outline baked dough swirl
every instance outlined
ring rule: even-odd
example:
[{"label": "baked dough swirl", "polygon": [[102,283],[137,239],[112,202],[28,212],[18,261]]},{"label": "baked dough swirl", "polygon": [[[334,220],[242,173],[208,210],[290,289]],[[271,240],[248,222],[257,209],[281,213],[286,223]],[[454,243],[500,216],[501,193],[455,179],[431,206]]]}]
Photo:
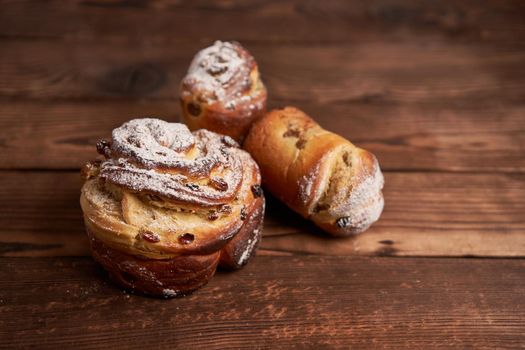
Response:
[{"label": "baked dough swirl", "polygon": [[312,119],[297,108],[287,107],[280,110],[274,110],[255,123],[242,146],[254,157],[260,166],[265,187],[273,194],[302,216],[311,220],[322,229],[335,236],[346,236],[362,232],[379,219],[384,205],[382,191],[384,180],[376,157],[371,153],[355,146],[351,142],[336,134],[324,129]]},{"label": "baked dough swirl", "polygon": [[254,120],[263,115],[266,109],[267,91],[260,77],[257,64],[252,55],[237,42],[226,42],[216,41],[213,45],[198,52],[191,63],[187,74],[182,81],[180,95],[182,106],[184,122],[193,130],[203,128],[227,135],[240,142],[245,136]]},{"label": "baked dough swirl", "polygon": [[249,154],[239,148],[237,143],[229,137],[202,130],[191,133],[185,125],[165,122],[157,119],[146,118],[131,120],[113,131],[111,141],[99,141],[96,149],[105,157],[104,161],[86,164],[83,170],[85,181],[81,193],[81,204],[94,258],[108,270],[112,278],[127,289],[146,294],[169,297],[187,293],[203,285],[210,279],[218,265],[228,268],[241,268],[254,252],[260,240],[265,201],[259,186],[261,180],[258,167]]}]

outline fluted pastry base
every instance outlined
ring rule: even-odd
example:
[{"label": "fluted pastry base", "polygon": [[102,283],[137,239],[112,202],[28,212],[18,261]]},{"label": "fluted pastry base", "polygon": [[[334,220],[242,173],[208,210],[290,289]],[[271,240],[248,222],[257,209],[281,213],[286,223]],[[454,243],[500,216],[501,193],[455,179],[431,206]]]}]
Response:
[{"label": "fluted pastry base", "polygon": [[88,230],[93,258],[108,272],[111,279],[120,286],[130,291],[148,295],[168,298],[187,294],[205,285],[215,273],[220,257],[220,251],[207,255],[183,255],[168,259],[151,259],[124,253],[108,246],[98,239]]},{"label": "fluted pastry base", "polygon": [[205,285],[213,276],[218,266],[230,270],[242,268],[254,254],[262,236],[262,229],[264,213],[264,197],[260,197],[248,215],[243,225],[235,236],[219,250],[210,254],[203,254],[181,255],[168,259],[155,259],[134,255],[120,251],[105,244],[100,240],[87,228],[87,232],[93,257],[108,273],[113,282],[131,292],[158,297],[169,298],[186,295]]}]

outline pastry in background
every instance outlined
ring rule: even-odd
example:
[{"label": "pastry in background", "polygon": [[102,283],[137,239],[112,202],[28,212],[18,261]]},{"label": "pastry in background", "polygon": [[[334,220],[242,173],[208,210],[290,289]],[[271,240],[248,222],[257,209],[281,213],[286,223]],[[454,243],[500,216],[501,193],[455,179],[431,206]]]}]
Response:
[{"label": "pastry in background", "polygon": [[254,124],[246,138],[243,146],[259,164],[265,188],[302,216],[311,220],[322,229],[335,236],[346,236],[363,232],[380,217],[384,204],[382,192],[384,181],[377,159],[372,153],[357,147],[342,137],[324,129],[302,111],[292,107],[287,107],[280,110],[273,110]]},{"label": "pastry in background", "polygon": [[265,201],[260,186],[260,172],[254,160],[229,137],[203,130],[191,133],[184,124],[168,123],[158,119],[134,119],[113,130],[111,141],[99,141],[96,149],[106,158],[102,161],[89,163],[82,170],[85,181],[81,191],[81,205],[94,259],[106,269],[114,281],[128,290],[153,296],[170,297],[186,294],[204,285],[215,273],[217,266],[233,269],[242,267],[253,254],[261,238]]},{"label": "pastry in background", "polygon": [[236,42],[228,42],[216,41],[213,45],[198,52],[192,61],[186,76],[182,80],[180,93],[183,115],[183,120],[192,131],[202,128],[233,137],[238,143],[242,141],[253,121],[265,114],[267,93],[259,73],[256,61],[246,49]]}]

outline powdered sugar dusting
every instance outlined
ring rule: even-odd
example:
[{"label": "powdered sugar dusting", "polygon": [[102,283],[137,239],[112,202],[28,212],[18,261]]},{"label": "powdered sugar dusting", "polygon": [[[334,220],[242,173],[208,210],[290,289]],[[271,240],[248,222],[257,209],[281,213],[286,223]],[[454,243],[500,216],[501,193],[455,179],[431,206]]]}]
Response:
[{"label": "powdered sugar dusting", "polygon": [[[253,250],[257,242],[257,239],[253,238],[255,239],[249,239],[248,241],[245,249],[241,255],[238,260],[238,265],[240,266],[244,264],[248,259],[250,257]],[[256,237],[258,233],[258,229],[254,230],[254,236]]]},{"label": "powdered sugar dusting", "polygon": [[189,130],[186,125],[177,123],[170,123],[157,119],[151,118],[133,119],[112,131],[112,150],[125,156],[132,157],[139,163],[145,166],[149,166],[158,164],[174,158],[180,158],[181,153],[193,147],[195,142],[194,137]]},{"label": "powdered sugar dusting", "polygon": [[213,45],[200,51],[193,60],[189,68],[188,73],[184,80],[189,84],[194,86],[198,90],[204,91],[203,98],[209,101],[213,100],[217,100],[225,102],[228,98],[227,90],[235,81],[249,76],[250,68],[246,60],[239,54],[240,48],[238,44],[220,41],[216,41]]},{"label": "powdered sugar dusting", "polygon": [[[248,239],[243,252],[239,257],[237,263],[240,267],[245,264],[252,254],[258,242],[259,242],[262,229],[262,221],[258,226],[258,227],[254,229],[252,234],[252,238]],[[263,204],[254,215],[253,217],[257,217],[262,214],[264,216],[265,207],[265,203],[263,200]]]},{"label": "powdered sugar dusting", "polygon": [[352,226],[359,230],[364,230],[374,222],[378,220],[382,212],[384,205],[384,199],[381,191],[384,184],[384,178],[380,170],[379,165],[375,164],[373,173],[363,179],[352,191],[349,200],[349,206],[351,209],[351,213],[350,217]]},{"label": "powdered sugar dusting", "polygon": [[[100,176],[110,182],[127,188],[133,191],[153,194],[169,200],[212,206],[232,200],[242,180],[242,151],[233,144],[225,143],[220,135],[204,130],[197,131],[192,134],[185,125],[165,122],[157,119],[147,118],[133,120],[114,130],[111,151],[107,160],[101,164]],[[227,185],[219,189],[209,182],[212,172],[214,177],[218,177]]]},{"label": "powdered sugar dusting", "polygon": [[[313,221],[324,225],[328,221],[333,223],[339,229],[344,232],[351,233],[356,233],[361,232],[368,228],[371,224],[378,220],[383,210],[384,202],[382,191],[384,183],[384,179],[377,161],[374,156],[373,163],[363,171],[352,172],[347,168],[334,170],[329,180],[331,186],[336,186],[334,189],[330,188],[326,190],[325,197],[321,203],[317,202],[316,205],[318,209],[312,213],[311,217]],[[348,175],[353,173],[350,178],[345,178],[344,182],[340,180],[339,181],[332,179],[336,175],[336,171],[344,172]],[[336,181],[334,185],[331,181]]]},{"label": "powdered sugar dusting", "polygon": [[300,179],[299,184],[299,194],[302,205],[306,205],[308,201],[311,197],[313,184],[315,177],[313,173],[304,176]]},{"label": "powdered sugar dusting", "polygon": [[171,298],[176,297],[180,294],[175,291],[176,290],[170,289],[163,289],[162,294],[164,298]]},{"label": "powdered sugar dusting", "polygon": [[299,194],[301,202],[305,205],[311,200],[313,185],[317,178],[318,177],[320,164],[319,163],[307,174],[300,178],[299,183]]}]

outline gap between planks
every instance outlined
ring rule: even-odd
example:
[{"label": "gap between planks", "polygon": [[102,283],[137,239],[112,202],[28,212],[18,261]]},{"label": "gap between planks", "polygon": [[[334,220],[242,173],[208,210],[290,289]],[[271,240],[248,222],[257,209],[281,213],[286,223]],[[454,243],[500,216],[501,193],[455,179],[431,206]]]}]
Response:
[{"label": "gap between planks", "polygon": [[342,0],[335,0],[328,2],[298,2],[290,0],[230,2],[219,1],[197,2],[161,1],[139,3],[126,1],[115,2],[77,1],[65,6],[59,1],[35,2],[7,2],[0,13],[0,34],[5,38],[84,41],[91,40],[114,42],[127,41],[174,45],[191,41],[203,41],[215,38],[234,39],[249,42],[284,43],[317,43],[321,42],[342,43],[368,42],[386,38],[393,40],[400,38],[424,36],[453,41],[470,41],[499,43],[507,41],[516,42],[525,32],[521,21],[525,10],[521,1],[456,1],[452,3],[411,1],[350,2]]},{"label": "gap between planks", "polygon": [[[497,173],[525,173],[525,130],[525,103],[481,102],[460,99],[454,103],[430,103],[391,104],[382,102],[342,103],[333,104],[313,101],[296,105],[313,117],[326,129],[337,132],[357,145],[374,153],[378,158],[383,170],[403,171],[436,171]],[[87,161],[96,156],[94,145],[101,138],[110,136],[110,131],[133,117],[156,116],[169,121],[178,121],[180,111],[179,102],[127,101],[84,102],[80,103],[64,102],[43,103],[32,101],[0,103],[0,168],[57,169],[61,168],[74,169],[79,168]],[[276,103],[270,103],[270,108],[276,107]]]},{"label": "gap between planks", "polygon": [[[278,252],[299,254],[390,256],[462,256],[525,257],[525,176],[517,174],[387,173],[384,193],[386,204],[382,217],[369,231],[354,238],[346,239],[331,238],[321,232],[309,222],[301,218],[269,195],[261,252]],[[6,256],[80,256],[89,255],[88,247],[78,202],[81,180],[78,172],[32,172],[2,171],[0,175],[0,254]]]}]

